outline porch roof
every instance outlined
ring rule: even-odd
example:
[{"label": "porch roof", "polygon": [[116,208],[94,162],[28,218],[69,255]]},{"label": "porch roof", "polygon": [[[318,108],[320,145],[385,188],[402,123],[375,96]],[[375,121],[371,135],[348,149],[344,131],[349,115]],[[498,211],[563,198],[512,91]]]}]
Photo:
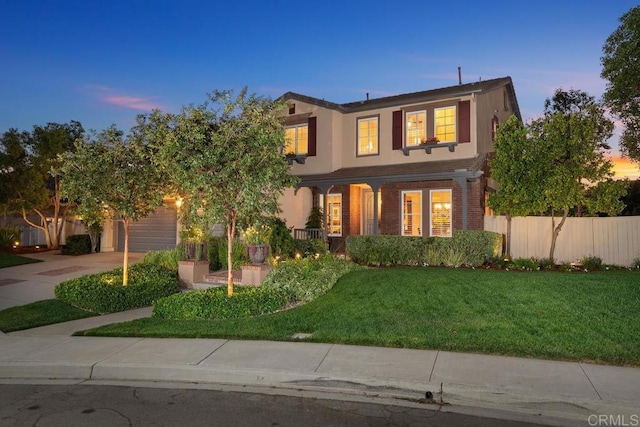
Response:
[{"label": "porch roof", "polygon": [[300,181],[297,187],[311,187],[316,186],[322,188],[334,185],[365,183],[378,185],[390,182],[428,181],[448,179],[460,179],[473,180],[484,174],[483,169],[485,165],[487,156],[483,154],[476,157],[443,161],[432,161],[416,163],[405,163],[379,166],[342,168],[330,173],[310,175],[299,175]]}]

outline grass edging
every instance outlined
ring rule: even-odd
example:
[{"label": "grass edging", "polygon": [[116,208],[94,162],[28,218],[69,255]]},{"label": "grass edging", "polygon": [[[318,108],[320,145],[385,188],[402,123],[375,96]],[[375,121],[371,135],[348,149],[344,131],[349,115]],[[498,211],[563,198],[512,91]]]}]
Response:
[{"label": "grass edging", "polygon": [[59,300],[53,299],[48,299],[20,306],[12,307],[0,311],[0,331],[5,333],[32,328],[74,320],[95,316],[98,314],[76,308]]}]

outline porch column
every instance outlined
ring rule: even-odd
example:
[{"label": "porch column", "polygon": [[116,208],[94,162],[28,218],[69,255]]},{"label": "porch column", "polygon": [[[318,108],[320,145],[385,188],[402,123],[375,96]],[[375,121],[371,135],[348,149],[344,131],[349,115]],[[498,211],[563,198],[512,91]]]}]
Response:
[{"label": "porch column", "polygon": [[322,208],[323,216],[324,231],[325,239],[328,237],[327,226],[328,223],[327,218],[328,197],[328,192],[332,187],[334,185],[323,184],[325,185],[317,185],[317,188],[322,192],[323,196],[323,204]]},{"label": "porch column", "polygon": [[467,231],[468,227],[468,189],[467,182],[466,178],[462,177],[457,177],[453,179],[459,184],[462,191],[462,229]]},{"label": "porch column", "polygon": [[377,182],[369,182],[368,184],[372,190],[373,194],[373,220],[372,235],[378,235],[379,231],[378,230],[379,205],[378,200],[378,194],[381,183]]}]

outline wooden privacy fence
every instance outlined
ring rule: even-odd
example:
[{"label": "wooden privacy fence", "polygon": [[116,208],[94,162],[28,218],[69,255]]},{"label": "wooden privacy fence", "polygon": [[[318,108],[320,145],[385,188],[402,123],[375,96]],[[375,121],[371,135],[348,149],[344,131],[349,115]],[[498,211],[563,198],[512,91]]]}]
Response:
[{"label": "wooden privacy fence", "polygon": [[[640,216],[627,216],[625,217],[609,217],[605,218],[593,217],[568,218],[563,226],[557,239],[554,257],[557,262],[577,262],[588,256],[596,256],[602,259],[604,263],[625,266],[631,266],[635,258],[640,258]],[[550,249],[552,230],[552,222],[551,217],[513,217],[511,231],[511,257],[516,258],[548,258]],[[501,233],[506,236],[507,226],[506,216],[484,216],[484,230]],[[556,216],[556,224],[562,219]]]}]

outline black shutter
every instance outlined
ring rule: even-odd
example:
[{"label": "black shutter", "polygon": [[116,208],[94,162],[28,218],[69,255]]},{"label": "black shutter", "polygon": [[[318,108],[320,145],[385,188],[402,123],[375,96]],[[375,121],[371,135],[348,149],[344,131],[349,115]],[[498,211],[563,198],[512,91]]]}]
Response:
[{"label": "black shutter", "polygon": [[471,142],[471,134],[470,111],[470,101],[462,101],[458,103],[458,143],[466,143]]},{"label": "black shutter", "polygon": [[308,156],[316,156],[317,148],[316,150],[317,144],[317,117],[309,117],[308,122]]},{"label": "black shutter", "polygon": [[392,133],[392,150],[398,150],[403,148],[403,126],[404,128],[403,111],[399,110],[393,112]]}]

